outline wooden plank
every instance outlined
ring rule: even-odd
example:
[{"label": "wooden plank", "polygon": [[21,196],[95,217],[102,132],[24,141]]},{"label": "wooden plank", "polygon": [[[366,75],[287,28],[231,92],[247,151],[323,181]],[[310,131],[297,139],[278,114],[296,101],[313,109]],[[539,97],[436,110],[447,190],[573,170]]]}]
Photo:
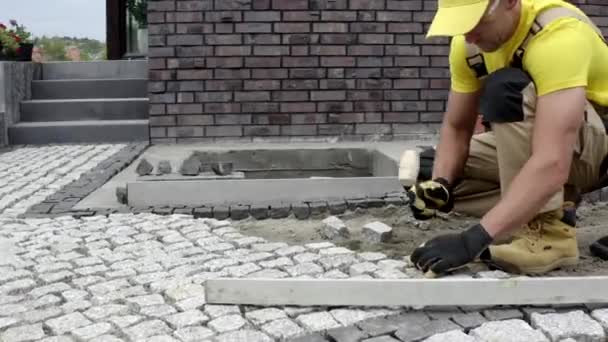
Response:
[{"label": "wooden plank", "polygon": [[268,306],[279,305],[292,305],[313,306],[320,305],[343,306],[417,306],[454,305],[458,306],[477,305],[529,305],[587,303],[608,303],[608,276],[591,276],[587,277],[516,277],[508,279],[473,279],[451,278],[425,279],[262,279],[248,278],[238,279],[226,278],[208,279],[205,285],[207,304],[242,304]]}]

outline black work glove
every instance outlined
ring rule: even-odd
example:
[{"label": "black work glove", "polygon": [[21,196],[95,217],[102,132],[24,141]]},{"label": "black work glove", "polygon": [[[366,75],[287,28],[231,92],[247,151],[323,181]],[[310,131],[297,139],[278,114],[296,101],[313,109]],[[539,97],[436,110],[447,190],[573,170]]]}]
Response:
[{"label": "black work glove", "polygon": [[476,224],[465,231],[458,233],[442,235],[434,238],[428,241],[415,249],[410,258],[413,264],[428,275],[439,275],[461,267],[474,260],[493,242],[492,238],[481,224]]},{"label": "black work glove", "polygon": [[415,218],[421,220],[426,220],[435,216],[437,210],[447,213],[453,209],[453,198],[450,184],[444,178],[435,178],[437,179],[419,182],[412,186],[407,192],[410,203],[409,205]]}]

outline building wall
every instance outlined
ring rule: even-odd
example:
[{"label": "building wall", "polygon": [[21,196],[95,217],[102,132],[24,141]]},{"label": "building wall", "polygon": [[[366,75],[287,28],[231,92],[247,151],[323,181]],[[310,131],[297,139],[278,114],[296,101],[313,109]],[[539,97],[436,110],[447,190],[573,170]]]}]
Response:
[{"label": "building wall", "polygon": [[[376,140],[403,139],[416,135],[436,132],[445,108],[449,78],[447,54],[449,41],[445,38],[425,40],[425,33],[436,9],[437,1],[404,0],[150,0],[149,5],[150,126],[152,143],[228,140],[315,140],[333,138],[352,140]],[[608,5],[605,0],[575,0],[608,34]]]}]

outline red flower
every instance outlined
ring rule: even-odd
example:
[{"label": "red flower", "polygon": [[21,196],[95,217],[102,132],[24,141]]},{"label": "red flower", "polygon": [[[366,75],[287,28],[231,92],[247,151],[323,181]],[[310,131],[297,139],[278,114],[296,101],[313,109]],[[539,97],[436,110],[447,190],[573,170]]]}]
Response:
[{"label": "red flower", "polygon": [[0,23],[0,29],[4,29],[3,30],[7,28],[4,24]]},{"label": "red flower", "polygon": [[19,36],[15,35],[13,36],[16,42],[19,43],[21,42],[21,38]]}]

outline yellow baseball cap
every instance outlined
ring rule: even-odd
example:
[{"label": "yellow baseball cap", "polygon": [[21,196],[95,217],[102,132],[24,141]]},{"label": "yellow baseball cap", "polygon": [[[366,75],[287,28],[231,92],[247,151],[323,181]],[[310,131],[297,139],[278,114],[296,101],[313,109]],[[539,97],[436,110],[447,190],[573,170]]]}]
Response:
[{"label": "yellow baseball cap", "polygon": [[467,33],[476,26],[484,14],[489,4],[489,0],[438,0],[438,9],[436,14],[427,33],[427,37],[438,36],[453,36]]}]

